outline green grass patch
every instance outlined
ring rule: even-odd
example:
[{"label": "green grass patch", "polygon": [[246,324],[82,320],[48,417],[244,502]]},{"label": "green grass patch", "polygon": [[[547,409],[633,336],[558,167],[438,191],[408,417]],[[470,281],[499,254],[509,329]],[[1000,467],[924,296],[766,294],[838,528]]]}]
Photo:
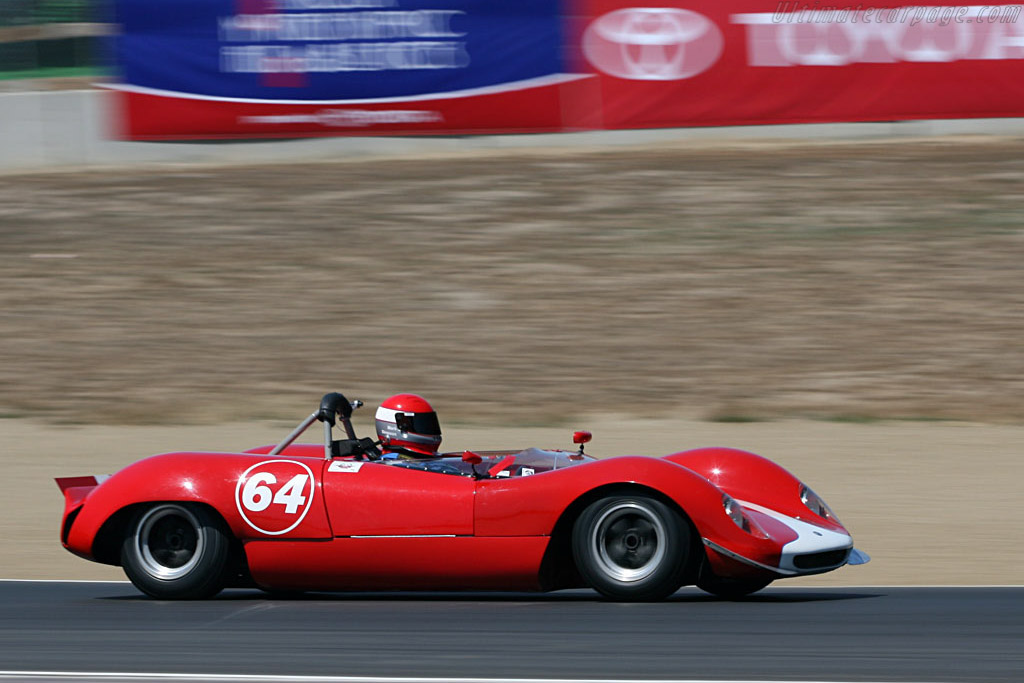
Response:
[{"label": "green grass patch", "polygon": [[955,419],[933,416],[897,415],[889,416],[884,416],[856,414],[837,414],[839,415],[815,416],[810,416],[811,419],[828,422],[855,424],[875,424],[885,422],[905,422],[934,423],[954,422],[959,421]]},{"label": "green grass patch", "polygon": [[764,422],[769,419],[751,415],[735,414],[720,414],[709,417],[707,421],[718,423],[738,424]]},{"label": "green grass patch", "polygon": [[58,67],[11,71],[0,71],[0,80],[33,79],[83,77],[102,77],[110,74],[107,70],[94,66],[82,66],[80,67]]}]

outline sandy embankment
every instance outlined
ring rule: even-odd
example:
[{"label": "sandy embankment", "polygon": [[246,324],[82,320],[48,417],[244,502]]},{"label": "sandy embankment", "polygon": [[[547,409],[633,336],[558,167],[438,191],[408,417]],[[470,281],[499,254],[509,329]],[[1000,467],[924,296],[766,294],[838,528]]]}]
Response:
[{"label": "sandy embankment", "polygon": [[[955,423],[888,422],[863,425],[805,421],[723,424],[693,421],[596,418],[577,424],[596,433],[589,450],[598,457],[625,453],[660,454],[702,445],[728,445],[752,450],[778,461],[802,478],[829,502],[855,536],[856,544],[874,557],[869,566],[845,568],[829,575],[792,581],[793,585],[1022,584],[1024,522],[1019,514],[1020,482],[1024,480],[1024,427]],[[56,428],[21,419],[0,420],[5,517],[0,526],[0,578],[123,579],[120,569],[83,562],[62,549],[56,536],[62,501],[53,476],[111,472],[147,454],[183,449],[236,450],[279,440],[290,426],[265,423],[183,427],[105,427]],[[450,449],[538,445],[569,446],[570,428],[495,429],[467,426],[447,426],[444,445]]]}]

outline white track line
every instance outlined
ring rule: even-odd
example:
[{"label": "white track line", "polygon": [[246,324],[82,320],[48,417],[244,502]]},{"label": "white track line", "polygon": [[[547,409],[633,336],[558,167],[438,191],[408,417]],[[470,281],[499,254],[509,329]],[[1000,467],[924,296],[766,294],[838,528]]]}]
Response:
[{"label": "white track line", "polygon": [[[223,683],[459,683],[847,683],[842,681],[826,680],[748,679],[599,679],[577,678],[505,678],[407,677],[319,676],[291,676],[216,674],[129,673],[86,672],[0,671],[0,678],[109,681],[217,681]],[[904,681],[900,683],[930,683],[925,681],[911,682]],[[881,681],[870,683],[887,683]]]}]

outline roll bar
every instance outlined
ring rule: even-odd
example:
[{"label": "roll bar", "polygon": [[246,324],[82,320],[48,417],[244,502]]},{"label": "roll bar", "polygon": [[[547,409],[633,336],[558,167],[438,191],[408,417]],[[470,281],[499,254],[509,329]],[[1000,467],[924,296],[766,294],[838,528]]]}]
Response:
[{"label": "roll bar", "polygon": [[277,455],[290,445],[314,422],[320,420],[324,425],[324,438],[325,460],[330,460],[332,456],[333,428],[339,418],[349,439],[356,439],[355,432],[350,420],[353,410],[365,405],[359,400],[349,401],[344,395],[338,392],[332,392],[324,395],[317,410],[304,419],[289,435],[270,451],[270,455]]}]

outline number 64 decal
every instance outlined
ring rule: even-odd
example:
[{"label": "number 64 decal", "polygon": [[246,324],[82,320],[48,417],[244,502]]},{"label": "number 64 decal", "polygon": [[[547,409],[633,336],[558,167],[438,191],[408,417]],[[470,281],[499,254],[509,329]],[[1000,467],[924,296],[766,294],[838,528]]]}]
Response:
[{"label": "number 64 decal", "polygon": [[261,472],[250,476],[242,490],[242,503],[246,509],[255,512],[261,512],[267,509],[271,503],[285,505],[285,514],[295,514],[300,506],[306,502],[306,498],[301,493],[310,477],[306,474],[298,474],[291,479],[273,495],[269,486],[276,483],[276,478],[274,474],[267,472]]},{"label": "number 64 decal", "polygon": [[305,464],[291,460],[269,460],[258,463],[247,469],[239,478],[235,494],[237,508],[242,517],[253,529],[268,535],[280,535],[292,530],[300,524],[310,508],[314,494],[313,476],[311,471]]}]

